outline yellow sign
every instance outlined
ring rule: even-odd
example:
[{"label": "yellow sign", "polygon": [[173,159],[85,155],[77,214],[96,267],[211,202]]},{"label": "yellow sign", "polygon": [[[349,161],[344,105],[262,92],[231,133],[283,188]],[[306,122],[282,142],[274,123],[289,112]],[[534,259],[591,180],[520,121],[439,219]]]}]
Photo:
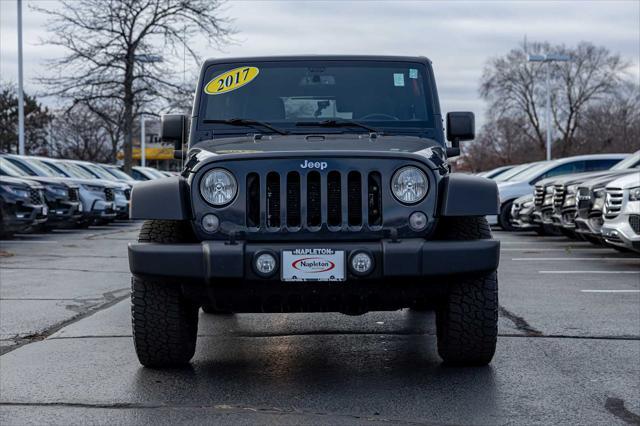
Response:
[{"label": "yellow sign", "polygon": [[[146,148],[145,153],[146,160],[174,160],[174,152],[173,148],[153,148]],[[141,148],[133,148],[133,160],[141,160]],[[124,159],[124,152],[118,152],[117,157],[119,159]]]},{"label": "yellow sign", "polygon": [[255,67],[244,66],[227,71],[214,77],[204,88],[205,93],[211,95],[216,95],[226,93],[237,89],[249,83],[256,78],[259,73],[259,69]]}]

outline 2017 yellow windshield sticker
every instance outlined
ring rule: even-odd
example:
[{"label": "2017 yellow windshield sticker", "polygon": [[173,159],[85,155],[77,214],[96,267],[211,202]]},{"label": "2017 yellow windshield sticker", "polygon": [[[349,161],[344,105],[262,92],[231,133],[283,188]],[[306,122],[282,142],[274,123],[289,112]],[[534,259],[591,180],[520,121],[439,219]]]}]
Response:
[{"label": "2017 yellow windshield sticker", "polygon": [[216,95],[226,93],[237,89],[249,83],[256,78],[259,73],[259,69],[256,67],[244,66],[227,71],[214,77],[204,88],[205,93],[211,95]]}]

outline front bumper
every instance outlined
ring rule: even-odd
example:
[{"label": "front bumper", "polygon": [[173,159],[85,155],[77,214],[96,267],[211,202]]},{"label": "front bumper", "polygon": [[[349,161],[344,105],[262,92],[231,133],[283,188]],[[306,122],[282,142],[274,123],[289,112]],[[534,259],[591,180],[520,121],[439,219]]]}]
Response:
[{"label": "front bumper", "polygon": [[268,281],[281,282],[278,272],[269,278],[260,277],[252,269],[255,254],[267,250],[274,252],[280,258],[282,250],[289,250],[301,248],[328,248],[345,251],[347,255],[356,250],[365,250],[373,254],[375,267],[371,273],[363,278],[350,272],[348,266],[345,272],[347,281],[379,280],[387,277],[412,278],[445,276],[450,275],[487,273],[496,270],[498,266],[500,245],[499,241],[491,239],[466,241],[429,241],[422,239],[404,239],[399,241],[385,240],[372,242],[298,243],[274,243],[238,242],[234,244],[222,241],[207,241],[197,244],[177,244],[133,243],[129,244],[129,264],[132,275],[173,281],[215,284],[217,280]]},{"label": "front bumper", "polygon": [[640,214],[621,214],[612,220],[606,220],[601,229],[602,236],[606,242],[615,245],[628,248],[640,252],[640,234],[633,229],[630,223],[630,216],[640,216]]}]

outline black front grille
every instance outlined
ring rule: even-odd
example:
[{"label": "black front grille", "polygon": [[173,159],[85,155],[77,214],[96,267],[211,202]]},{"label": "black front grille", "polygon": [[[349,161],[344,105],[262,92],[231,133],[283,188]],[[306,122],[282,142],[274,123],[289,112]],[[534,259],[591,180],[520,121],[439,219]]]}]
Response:
[{"label": "black front grille", "polygon": [[631,227],[636,234],[640,234],[640,215],[630,215],[628,220]]},{"label": "black front grille", "polygon": [[105,188],[104,192],[106,201],[114,201],[115,198],[113,189],[109,188]]},{"label": "black front grille", "polygon": [[68,197],[70,201],[74,202],[79,200],[79,189],[77,188],[69,188],[68,191]]},{"label": "black front grille", "polygon": [[382,206],[381,174],[377,172],[366,174],[353,170],[346,175],[338,171],[323,173],[313,170],[304,175],[297,171],[292,171],[285,174],[270,172],[263,176],[253,172],[247,175],[246,221],[248,228],[258,228],[265,226],[272,229],[286,227],[290,229],[303,228],[318,228],[326,225],[329,230],[337,231],[345,227],[361,227],[366,224],[373,228],[381,226],[383,217]]},{"label": "black front grille", "polygon": [[535,189],[534,200],[535,206],[539,207],[543,205],[545,190],[544,186],[540,185],[536,185]]},{"label": "black front grille", "polygon": [[130,200],[131,194],[131,189],[128,188],[124,190],[124,193],[126,200]]},{"label": "black front grille", "polygon": [[43,204],[43,200],[41,191],[37,189],[30,189],[30,203],[34,205],[38,205]]}]

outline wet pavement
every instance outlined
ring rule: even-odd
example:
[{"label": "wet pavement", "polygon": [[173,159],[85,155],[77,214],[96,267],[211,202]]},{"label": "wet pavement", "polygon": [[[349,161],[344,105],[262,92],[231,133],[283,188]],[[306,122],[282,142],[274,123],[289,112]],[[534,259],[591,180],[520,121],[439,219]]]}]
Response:
[{"label": "wet pavement", "polygon": [[541,238],[531,234],[495,233],[502,242],[500,281],[500,334],[497,354],[490,366],[482,368],[450,368],[442,366],[436,352],[434,315],[407,310],[351,316],[336,314],[250,314],[219,316],[201,314],[198,345],[192,364],[187,368],[160,370],[142,368],[136,359],[131,338],[126,243],[135,238],[139,224],[119,223],[114,226],[17,238],[0,243],[0,327],[3,354],[0,358],[0,424],[175,424],[181,422],[235,424],[553,424],[639,424],[640,414],[640,258],[560,237]]}]

